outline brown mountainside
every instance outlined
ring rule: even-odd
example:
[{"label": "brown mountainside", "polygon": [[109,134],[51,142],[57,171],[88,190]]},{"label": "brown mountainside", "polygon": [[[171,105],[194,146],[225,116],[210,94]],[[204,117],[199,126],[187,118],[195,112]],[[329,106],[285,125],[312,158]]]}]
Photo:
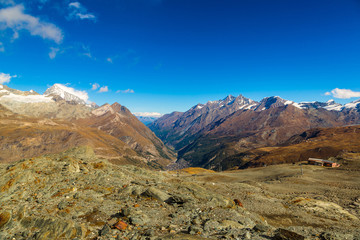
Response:
[{"label": "brown mountainside", "polygon": [[91,117],[80,119],[76,123],[84,126],[88,126],[96,128],[113,136],[121,140],[144,157],[151,161],[158,159],[162,159],[165,161],[169,161],[174,158],[173,154],[151,130],[142,123],[125,107],[117,103],[111,104],[113,105],[106,104],[92,111]]},{"label": "brown mountainside", "polygon": [[342,156],[350,153],[360,154],[360,125],[353,126],[329,128],[318,128],[309,130],[292,137],[281,146],[259,148],[247,151],[240,154],[231,156],[223,160],[222,163],[226,169],[234,166],[242,168],[253,167],[276,164],[289,163],[294,163],[300,161],[305,161],[310,157],[326,159],[330,159],[346,165],[346,160],[343,160]]},{"label": "brown mountainside", "polygon": [[127,163],[132,162],[136,163],[145,162],[145,159],[140,156],[123,142],[116,138],[95,128],[83,127],[69,122],[65,120],[55,120],[36,118],[31,118],[11,113],[10,111],[0,105],[0,134],[1,138],[0,151],[0,162],[10,162],[26,158],[34,157],[49,153],[56,153],[78,146],[86,145],[94,148],[97,155],[109,157],[117,161]]}]

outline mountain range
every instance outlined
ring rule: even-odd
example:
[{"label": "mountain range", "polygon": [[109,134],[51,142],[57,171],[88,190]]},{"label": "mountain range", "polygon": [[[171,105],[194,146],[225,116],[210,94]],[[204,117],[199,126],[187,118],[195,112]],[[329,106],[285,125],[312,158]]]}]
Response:
[{"label": "mountain range", "polygon": [[[288,147],[298,144],[291,140],[298,136],[307,135],[309,130],[327,128],[326,132],[338,131],[335,127],[360,124],[360,99],[343,105],[331,100],[324,102],[302,102],[298,103],[275,96],[265,98],[258,102],[240,95],[236,97],[230,95],[218,101],[210,101],[205,104],[197,104],[185,112],[175,112],[163,115],[156,113],[132,113],[124,106],[118,103],[98,105],[89,101],[86,92],[76,90],[60,84],[55,84],[46,90],[42,95],[34,91],[19,91],[0,84],[0,131],[3,140],[0,145],[0,161],[14,161],[22,158],[63,151],[68,148],[89,144],[99,156],[110,158],[116,163],[128,163],[158,168],[166,168],[174,169],[188,166],[218,169],[240,168],[304,160],[305,153],[287,154],[282,152],[282,156],[293,156],[286,159],[279,157],[277,162],[271,156],[276,148],[293,149]],[[328,151],[328,155],[320,150],[309,149],[307,145],[307,152],[317,156],[316,151],[321,152],[321,156],[330,157],[337,151]],[[330,141],[325,141],[322,148],[318,146],[317,149],[326,149]],[[343,134],[345,138],[352,134]],[[263,151],[269,147],[271,151]]]},{"label": "mountain range", "polygon": [[242,160],[232,161],[232,165],[223,166],[224,160],[231,157],[256,148],[277,146],[284,143],[293,136],[314,128],[328,128],[354,124],[360,124],[360,99],[344,105],[336,103],[332,100],[325,102],[306,102],[296,103],[276,96],[263,98],[259,103],[241,95],[236,97],[230,95],[225,98],[217,101],[210,101],[205,104],[198,104],[184,112],[175,112],[163,116],[149,126],[159,137],[166,144],[178,153],[178,161],[182,166],[184,162],[191,166],[197,166],[214,169],[235,167],[241,164]]}]

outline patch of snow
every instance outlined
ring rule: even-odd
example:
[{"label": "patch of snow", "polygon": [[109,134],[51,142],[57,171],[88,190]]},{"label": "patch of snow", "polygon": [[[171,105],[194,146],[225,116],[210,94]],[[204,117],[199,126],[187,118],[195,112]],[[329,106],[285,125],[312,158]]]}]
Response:
[{"label": "patch of snow", "polygon": [[300,102],[300,104],[293,102],[292,105],[300,109],[304,109],[304,108],[301,104]]},{"label": "patch of snow", "polygon": [[0,90],[0,93],[9,93],[9,91],[5,89],[1,89],[3,90]]},{"label": "patch of snow", "polygon": [[293,104],[295,103],[292,101],[286,100],[288,101],[284,102],[284,105],[288,105]]},{"label": "patch of snow", "polygon": [[300,104],[306,104],[315,103],[317,101],[304,101],[302,102],[298,103]]},{"label": "patch of snow", "polygon": [[336,111],[341,111],[343,108],[343,106],[339,104],[340,105],[331,105],[323,107],[325,109],[329,111],[333,111],[331,110]]},{"label": "patch of snow", "polygon": [[248,105],[248,106],[244,108],[246,109],[250,109],[256,106],[257,106],[256,102],[255,104]]},{"label": "patch of snow", "polygon": [[18,95],[11,93],[10,94],[2,96],[0,99],[3,100],[9,100],[26,103],[30,103],[47,102],[53,102],[52,98],[42,95],[29,95],[25,96],[21,95]]},{"label": "patch of snow", "polygon": [[0,89],[3,89],[3,85],[0,84]]},{"label": "patch of snow", "polygon": [[360,103],[360,99],[346,104],[345,103],[345,108],[356,108]]}]

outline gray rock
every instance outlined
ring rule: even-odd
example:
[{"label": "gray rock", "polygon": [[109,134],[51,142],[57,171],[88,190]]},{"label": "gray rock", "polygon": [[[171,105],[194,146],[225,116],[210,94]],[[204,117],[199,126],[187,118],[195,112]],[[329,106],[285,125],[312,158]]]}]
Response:
[{"label": "gray rock", "polygon": [[147,224],[150,220],[149,217],[143,214],[135,214],[129,217],[131,224],[136,225],[143,225]]},{"label": "gray rock", "polygon": [[200,234],[204,231],[203,230],[200,226],[191,225],[188,230],[189,234],[195,235],[196,234]]},{"label": "gray rock", "polygon": [[270,230],[270,227],[266,225],[262,224],[256,224],[253,229],[258,232],[266,232]]},{"label": "gray rock", "polygon": [[271,239],[276,240],[305,240],[305,237],[301,235],[291,231],[284,229],[279,228],[277,231],[276,235]]},{"label": "gray rock", "polygon": [[61,210],[67,207],[68,206],[68,202],[66,201],[61,201],[57,206],[58,209]]},{"label": "gray rock", "polygon": [[168,194],[154,187],[151,187],[141,194],[141,195],[145,197],[149,197],[154,198],[162,202],[164,202],[168,200],[171,196]]},{"label": "gray rock", "polygon": [[206,231],[210,231],[217,230],[221,227],[220,226],[219,222],[218,222],[214,220],[207,220],[209,221],[205,222],[204,226],[204,230]]},{"label": "gray rock", "polygon": [[104,236],[110,233],[111,231],[111,229],[109,225],[107,224],[105,224],[102,229],[101,229],[99,233],[101,235],[99,236]]}]

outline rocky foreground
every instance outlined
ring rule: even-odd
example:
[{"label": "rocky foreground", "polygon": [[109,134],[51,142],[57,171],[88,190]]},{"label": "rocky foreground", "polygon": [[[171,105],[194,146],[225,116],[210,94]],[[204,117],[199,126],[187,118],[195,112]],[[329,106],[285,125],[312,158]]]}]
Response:
[{"label": "rocky foreground", "polygon": [[[233,183],[206,181],[198,181],[195,176],[183,173],[153,171],[129,165],[123,166],[113,165],[106,160],[97,158],[90,147],[81,147],[58,154],[23,160],[9,165],[0,165],[0,239],[152,239],[302,239],[360,239],[358,211],[352,213],[335,203],[301,197],[286,199],[275,198],[255,184]],[[291,224],[276,224],[268,222],[266,217],[258,213],[263,210],[272,212],[280,217],[289,212],[300,220]],[[360,206],[360,198],[354,200],[354,207]]]}]

